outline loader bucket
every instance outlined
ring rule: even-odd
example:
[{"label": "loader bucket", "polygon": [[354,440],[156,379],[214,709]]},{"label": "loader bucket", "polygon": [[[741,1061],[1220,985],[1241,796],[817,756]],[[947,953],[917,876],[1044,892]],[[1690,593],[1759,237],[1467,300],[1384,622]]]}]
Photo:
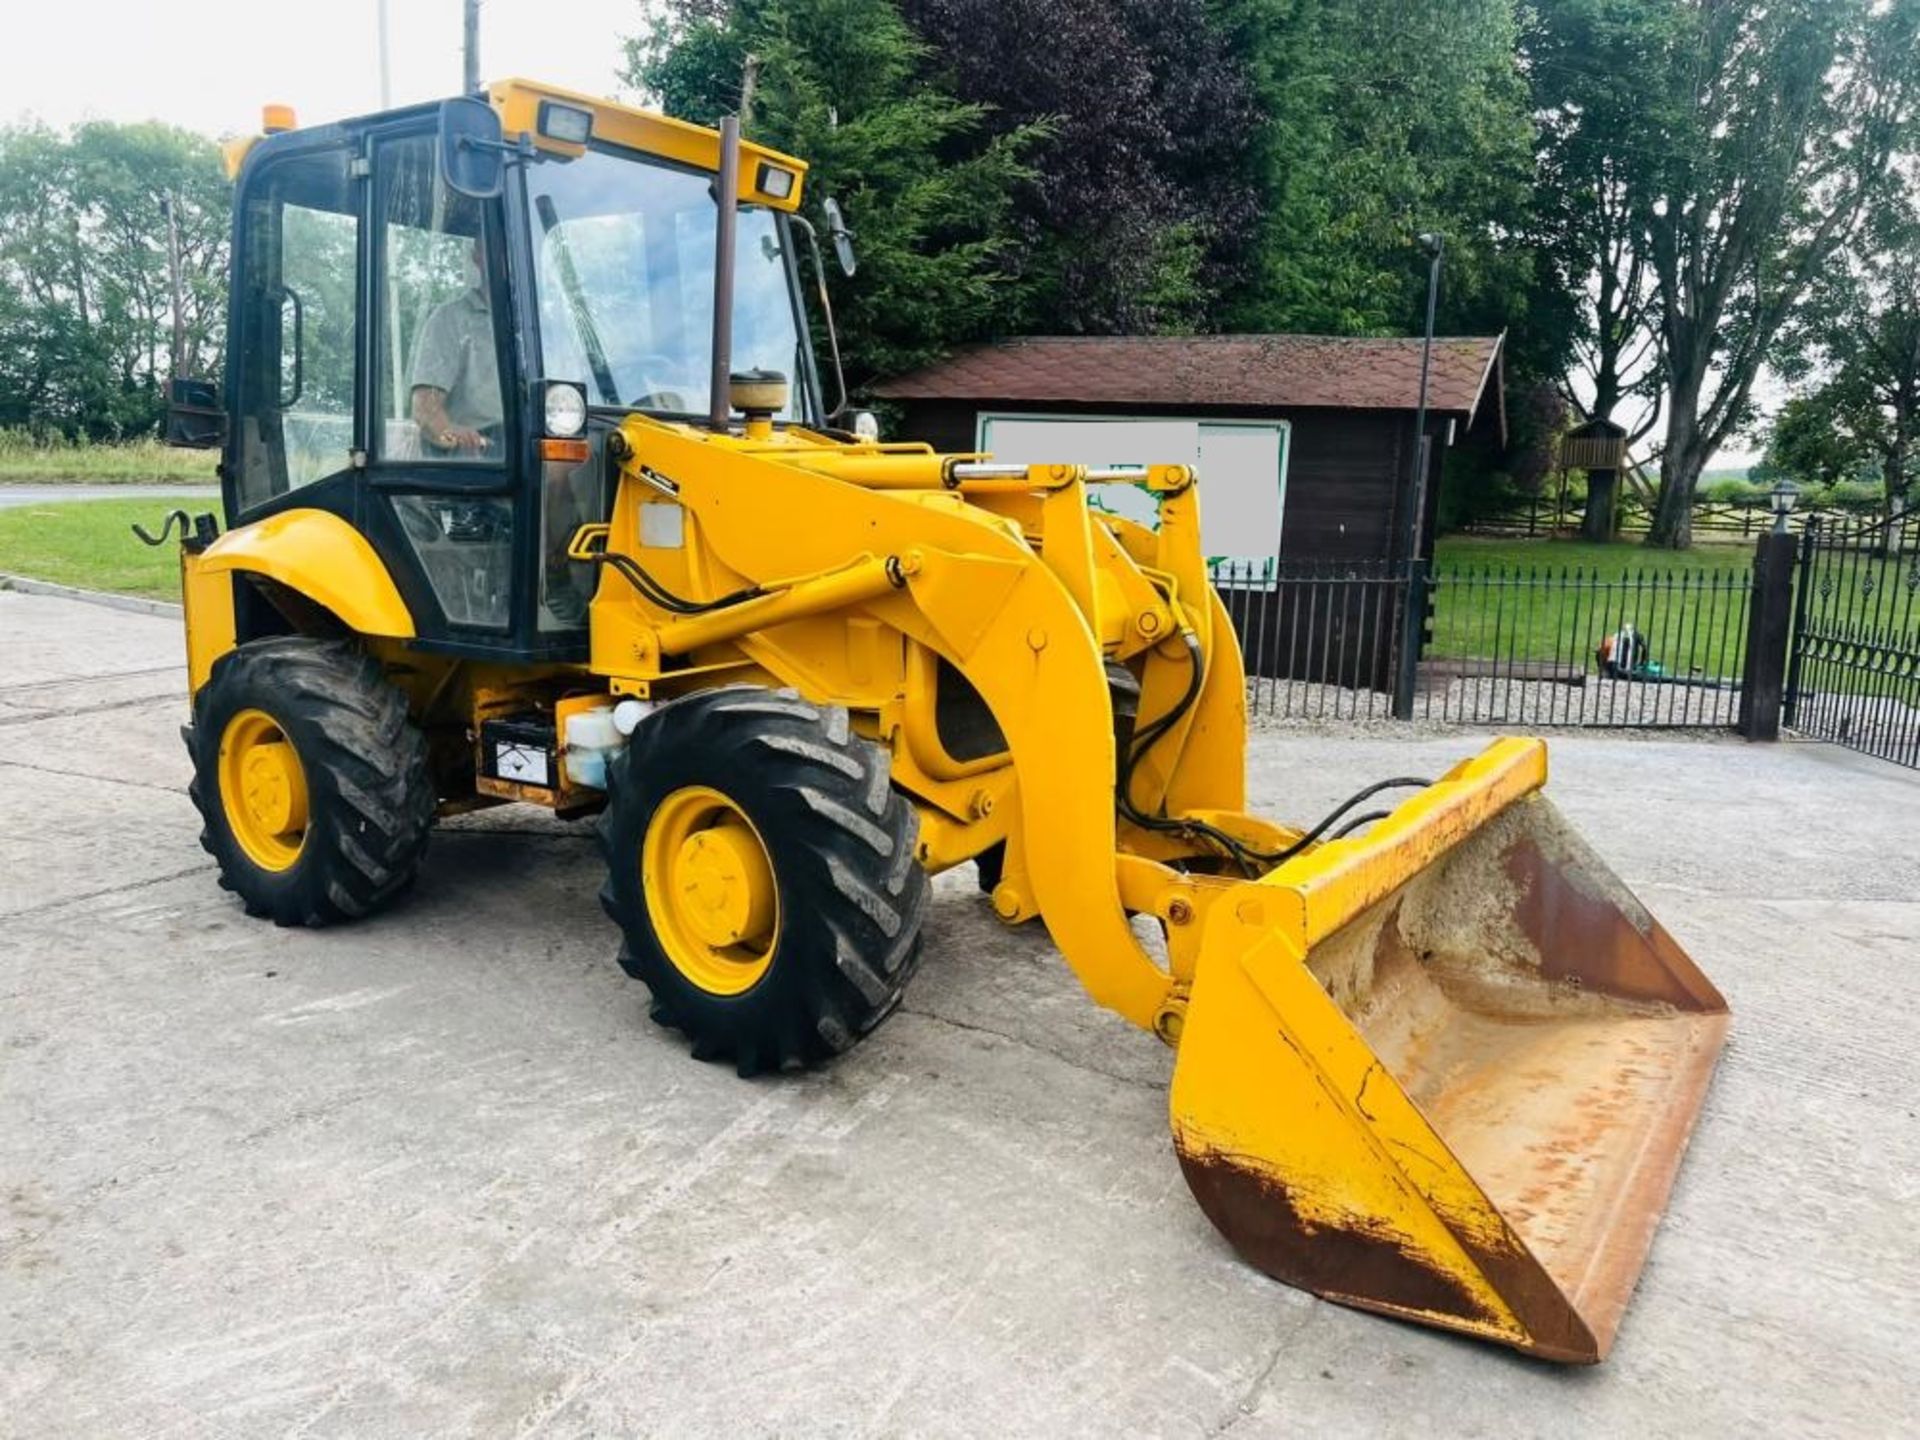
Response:
[{"label": "loader bucket", "polygon": [[1191,1188],[1210,1219],[1246,1259],[1275,1277],[1335,1301],[1480,1336],[1553,1360],[1594,1363],[1607,1352],[1644,1260],[1730,1021],[1723,998],[1542,796],[1546,753],[1539,741],[1501,740],[1356,838],[1327,843],[1226,894],[1208,916],[1179,1045],[1170,1106],[1176,1147]]}]

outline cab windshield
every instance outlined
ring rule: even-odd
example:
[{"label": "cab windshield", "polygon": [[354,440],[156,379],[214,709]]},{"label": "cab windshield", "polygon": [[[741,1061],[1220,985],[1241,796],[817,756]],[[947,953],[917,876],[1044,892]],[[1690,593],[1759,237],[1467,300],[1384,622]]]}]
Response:
[{"label": "cab windshield", "polygon": [[[592,404],[683,414],[707,413],[711,366],[716,210],[713,177],[622,153],[592,150],[576,159],[535,164],[527,171],[543,370],[548,378],[584,379]],[[791,399],[781,418],[797,418],[808,380],[784,245],[788,232],[768,209],[742,208],[737,221],[732,370],[775,369],[789,378]]]}]

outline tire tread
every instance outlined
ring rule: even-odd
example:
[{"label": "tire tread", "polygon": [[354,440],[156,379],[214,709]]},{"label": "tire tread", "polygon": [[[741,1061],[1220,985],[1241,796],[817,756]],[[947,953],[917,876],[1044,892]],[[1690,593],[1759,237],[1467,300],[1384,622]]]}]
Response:
[{"label": "tire tread", "polygon": [[[653,714],[609,767],[609,802],[595,830],[609,875],[600,892],[602,906],[622,930],[621,968],[650,987],[653,1019],[688,1035],[695,1058],[730,1061],[743,1074],[814,1065],[846,1050],[896,1008],[920,955],[920,927],[931,888],[913,853],[919,820],[910,801],[892,789],[885,750],[856,733],[844,707],[816,705],[793,694],[752,687],[729,687],[689,696]],[[652,806],[673,790],[690,783],[716,784],[745,808],[775,857],[783,904],[783,932],[768,975],[741,996],[721,997],[699,990],[675,971],[653,934],[640,877],[640,854]]]},{"label": "tire tread", "polygon": [[[438,806],[424,736],[410,721],[406,697],[387,681],[379,663],[349,641],[278,637],[249,643],[221,658],[195,701],[195,721],[180,732],[196,768],[188,793],[203,821],[199,842],[220,866],[220,886],[239,895],[248,913],[288,926],[323,926],[368,915],[406,888],[423,857]],[[265,709],[294,733],[309,789],[308,848],[289,872],[265,872],[253,865],[227,830],[217,790],[219,734],[231,713],[251,706]]]}]

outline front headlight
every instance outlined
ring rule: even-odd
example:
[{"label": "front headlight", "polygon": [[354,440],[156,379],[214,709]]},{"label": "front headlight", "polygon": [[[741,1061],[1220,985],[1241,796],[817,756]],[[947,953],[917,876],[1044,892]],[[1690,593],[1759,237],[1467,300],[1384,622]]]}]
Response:
[{"label": "front headlight", "polygon": [[545,386],[544,403],[544,417],[545,431],[548,435],[565,438],[579,435],[587,422],[587,407],[583,388],[575,384],[563,382],[550,382]]}]

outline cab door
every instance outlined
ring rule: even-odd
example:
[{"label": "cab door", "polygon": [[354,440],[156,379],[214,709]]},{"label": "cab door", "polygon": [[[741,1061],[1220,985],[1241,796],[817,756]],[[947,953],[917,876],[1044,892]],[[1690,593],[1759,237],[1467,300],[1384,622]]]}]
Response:
[{"label": "cab door", "polygon": [[352,144],[339,131],[320,131],[275,145],[247,168],[236,213],[234,290],[231,300],[227,383],[231,421],[222,471],[229,524],[245,524],[283,509],[312,505],[352,520],[356,463],[360,450],[358,360],[363,334],[357,295],[362,254],[362,198]]},{"label": "cab door", "polygon": [[520,420],[512,403],[522,389],[506,379],[515,373],[500,203],[459,196],[445,185],[438,170],[434,132],[422,129],[376,137],[371,156],[367,453],[364,514],[383,551],[392,554],[429,601],[437,623],[421,631],[445,646],[524,649],[528,579],[522,557],[528,521]]},{"label": "cab door", "polygon": [[[518,420],[510,411],[510,327],[498,323],[508,296],[498,204],[455,197],[439,180],[433,131],[324,127],[267,140],[249,157],[237,201],[228,385],[230,424],[224,469],[229,524],[247,524],[293,508],[315,508],[343,518],[372,543],[412,614],[419,644],[445,650],[522,653],[534,629],[527,595],[534,556],[520,542],[529,530]],[[242,587],[242,629],[251,635],[281,628],[257,595]]]}]

